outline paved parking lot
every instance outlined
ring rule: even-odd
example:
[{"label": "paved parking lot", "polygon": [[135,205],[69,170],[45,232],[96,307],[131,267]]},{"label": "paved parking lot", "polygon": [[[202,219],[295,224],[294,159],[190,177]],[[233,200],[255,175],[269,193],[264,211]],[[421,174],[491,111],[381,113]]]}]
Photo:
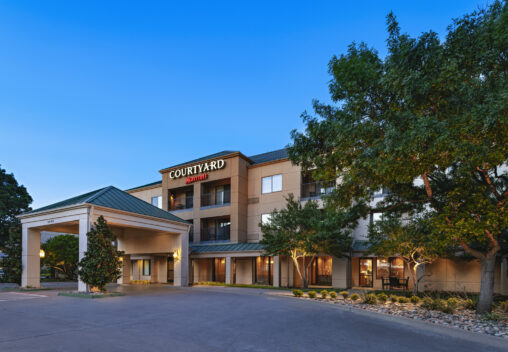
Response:
[{"label": "paved parking lot", "polygon": [[176,288],[158,286],[149,288],[127,288],[127,296],[92,300],[57,296],[57,291],[40,291],[20,294],[2,293],[2,297],[20,297],[20,299],[3,299],[0,303],[0,351],[147,351],[151,350],[170,351],[413,351],[499,351],[508,350],[508,342],[503,339],[473,334],[464,331],[433,326],[425,323],[362,312],[352,312],[319,302],[305,301],[269,294],[269,291],[249,289],[212,287]]}]

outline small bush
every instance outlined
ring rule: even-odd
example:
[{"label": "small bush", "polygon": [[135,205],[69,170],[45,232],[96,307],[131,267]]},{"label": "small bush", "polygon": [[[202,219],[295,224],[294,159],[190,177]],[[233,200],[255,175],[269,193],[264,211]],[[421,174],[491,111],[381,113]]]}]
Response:
[{"label": "small bush", "polygon": [[330,298],[334,299],[337,299],[338,296],[336,292],[335,291],[331,291],[329,292]]},{"label": "small bush", "polygon": [[303,295],[303,291],[298,289],[296,289],[292,291],[294,296],[297,297],[302,297]]},{"label": "small bush", "polygon": [[500,301],[499,308],[502,312],[508,313],[508,300],[505,301],[501,302]]},{"label": "small bush", "polygon": [[371,293],[368,293],[363,296],[363,303],[366,304],[376,304],[377,302],[377,298],[375,294]]},{"label": "small bush", "polygon": [[388,296],[384,293],[379,293],[377,296],[377,300],[382,303],[384,303],[388,300]]},{"label": "small bush", "polygon": [[476,310],[477,304],[477,300],[476,300],[469,298],[465,300],[464,301],[463,305],[465,309],[472,310]]},{"label": "small bush", "polygon": [[432,310],[434,306],[434,300],[430,297],[424,297],[422,301],[422,306],[423,308],[428,310]]},{"label": "small bush", "polygon": [[445,300],[441,299],[436,299],[433,301],[433,305],[432,309],[434,310],[438,310],[441,311],[445,310],[448,306]]},{"label": "small bush", "polygon": [[341,291],[339,294],[345,299],[347,299],[349,295],[349,292],[347,291]]},{"label": "small bush", "polygon": [[449,314],[453,314],[454,312],[454,308],[448,305],[445,306],[440,310],[444,313]]},{"label": "small bush", "polygon": [[317,294],[317,292],[315,291],[308,291],[307,293],[309,298],[316,298]]},{"label": "small bush", "polygon": [[455,310],[458,306],[460,302],[458,299],[454,297],[451,297],[447,299],[447,306],[449,307],[453,310]]},{"label": "small bush", "polygon": [[487,313],[482,316],[482,319],[492,321],[498,321],[503,320],[503,316],[501,314],[493,312],[489,313]]},{"label": "small bush", "polygon": [[326,299],[328,296],[329,292],[326,290],[322,290],[320,293],[322,299]]},{"label": "small bush", "polygon": [[399,296],[393,294],[391,295],[390,296],[390,300],[395,303],[399,301],[398,300]]},{"label": "small bush", "polygon": [[409,303],[410,301],[410,299],[406,297],[402,296],[398,298],[398,302],[402,304]]},{"label": "small bush", "polygon": [[416,304],[418,304],[420,301],[421,300],[420,297],[414,295],[410,297],[410,299],[411,303]]},{"label": "small bush", "polygon": [[359,299],[360,298],[359,294],[355,293],[353,293],[350,298],[351,298],[351,300],[355,301]]}]

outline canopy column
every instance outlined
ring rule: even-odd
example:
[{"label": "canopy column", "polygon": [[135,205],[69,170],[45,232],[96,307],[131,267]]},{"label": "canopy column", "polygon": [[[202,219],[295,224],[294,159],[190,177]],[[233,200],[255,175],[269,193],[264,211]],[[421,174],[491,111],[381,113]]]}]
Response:
[{"label": "canopy column", "polygon": [[178,255],[176,257],[174,261],[174,286],[188,286],[188,237],[183,234],[179,234],[177,241],[177,247],[175,250]]},{"label": "canopy column", "polygon": [[[84,257],[87,250],[87,234],[90,230],[90,217],[88,213],[79,217],[79,261]],[[78,292],[88,292],[89,288],[87,284],[81,280],[81,279],[78,275]]]},{"label": "canopy column", "polygon": [[40,287],[40,237],[41,239],[40,230],[29,228],[27,224],[22,224],[22,268],[21,287]]}]

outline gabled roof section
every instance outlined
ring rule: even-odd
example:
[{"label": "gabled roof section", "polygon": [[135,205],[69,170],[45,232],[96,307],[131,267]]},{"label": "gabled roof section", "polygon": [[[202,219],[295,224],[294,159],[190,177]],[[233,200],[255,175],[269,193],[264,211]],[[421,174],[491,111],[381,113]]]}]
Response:
[{"label": "gabled roof section", "polygon": [[162,181],[156,181],[151,183],[150,183],[135,187],[128,189],[124,190],[127,192],[135,190],[140,189],[147,187],[157,186],[158,185],[162,185]]},{"label": "gabled roof section", "polygon": [[287,148],[282,148],[284,149],[281,149],[252,156],[248,157],[253,161],[253,165],[274,161],[285,159],[289,158],[288,157]]},{"label": "gabled roof section", "polygon": [[228,155],[234,153],[238,153],[238,151],[229,151],[225,150],[217,153],[212,154],[196,159],[182,163],[170,166],[165,168],[161,170],[161,172],[165,170],[180,166],[181,166],[198,162],[223,156]]},{"label": "gabled roof section", "polygon": [[89,192],[72,198],[37,209],[31,211],[21,215],[36,213],[56,209],[73,205],[87,204],[100,206],[104,207],[152,217],[174,221],[187,224],[189,223],[168,212],[150,204],[119,189],[113,186],[109,186],[92,192]]}]

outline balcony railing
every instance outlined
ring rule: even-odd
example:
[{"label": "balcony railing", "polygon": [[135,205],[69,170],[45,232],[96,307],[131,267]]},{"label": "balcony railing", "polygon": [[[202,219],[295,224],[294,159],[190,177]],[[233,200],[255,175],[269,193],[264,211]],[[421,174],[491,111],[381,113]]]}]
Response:
[{"label": "balcony railing", "polygon": [[217,205],[225,205],[230,204],[230,191],[228,190],[229,191],[217,192],[209,193],[205,193],[201,195],[201,207]]},{"label": "balcony railing", "polygon": [[188,196],[183,195],[175,197],[172,200],[170,197],[169,206],[169,211],[181,210],[184,209],[192,209],[193,207],[193,196]]},{"label": "balcony railing", "polygon": [[209,229],[210,228],[202,228],[201,231],[201,241],[229,241],[230,239],[230,227],[228,226],[226,227],[221,227]]},{"label": "balcony railing", "polygon": [[320,182],[306,183],[302,184],[301,189],[301,198],[309,198],[320,197],[324,195],[332,193],[335,188],[335,181],[329,181],[325,182]]}]

